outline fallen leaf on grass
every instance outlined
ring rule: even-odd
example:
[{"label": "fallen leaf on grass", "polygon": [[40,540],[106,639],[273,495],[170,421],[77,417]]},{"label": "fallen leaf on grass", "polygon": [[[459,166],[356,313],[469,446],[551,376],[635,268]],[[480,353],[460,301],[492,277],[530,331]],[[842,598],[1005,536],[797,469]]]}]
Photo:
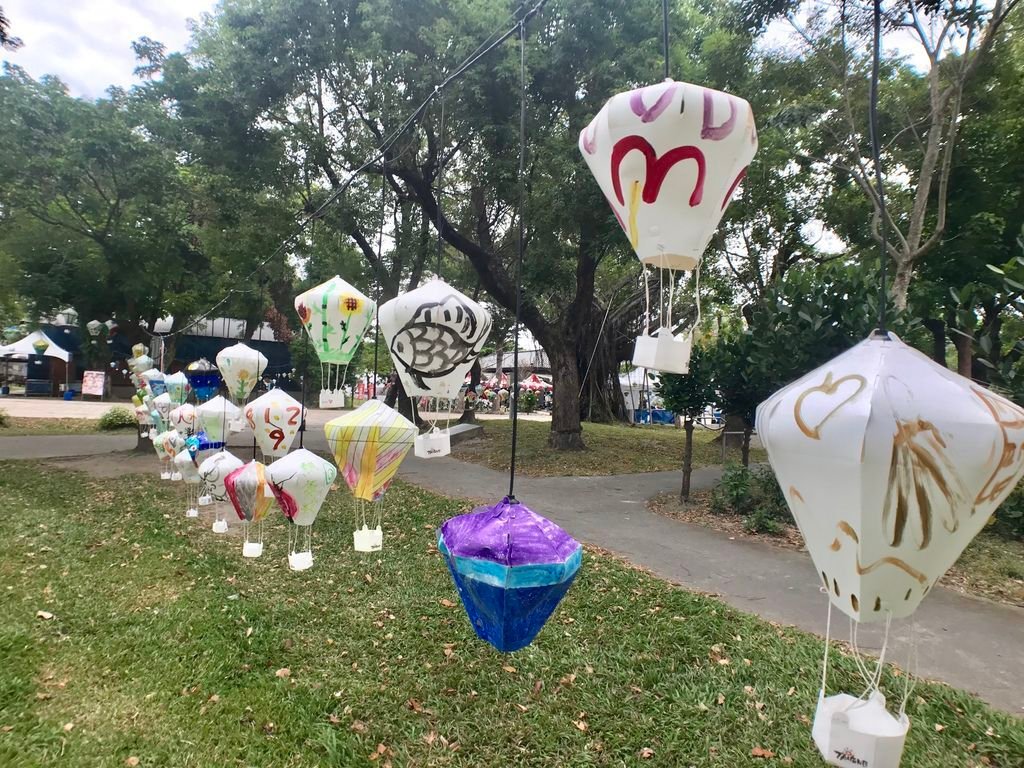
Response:
[{"label": "fallen leaf on grass", "polygon": [[139,757],[134,756],[130,756],[124,760],[124,764],[130,768],[136,768],[140,763]]},{"label": "fallen leaf on grass", "polygon": [[524,712],[528,711],[528,707],[522,704],[518,703],[514,703],[514,705],[520,712]]},{"label": "fallen leaf on grass", "polygon": [[583,720],[577,720],[572,723],[578,730],[582,732],[586,732],[589,727],[587,723]]},{"label": "fallen leaf on grass", "polygon": [[412,711],[418,713],[422,713],[424,710],[422,704],[417,700],[411,697],[406,703],[406,707]]},{"label": "fallen leaf on grass", "polygon": [[54,614],[47,611],[40,610],[36,612],[36,617],[45,620],[50,620],[54,618]]},{"label": "fallen leaf on grass", "polygon": [[937,723],[933,725],[936,732],[941,732],[945,730],[945,726],[941,724]]},{"label": "fallen leaf on grass", "polygon": [[430,731],[423,737],[426,744],[429,746],[433,745],[437,738],[437,733],[434,731]]},{"label": "fallen leaf on grass", "polygon": [[451,608],[455,607],[455,603],[448,599],[442,599],[438,601],[440,605],[446,608]]},{"label": "fallen leaf on grass", "polygon": [[252,635],[254,631],[252,627],[248,627],[245,634],[247,638],[251,636]]},{"label": "fallen leaf on grass", "polygon": [[368,573],[364,575],[364,579],[368,585],[373,583],[373,579],[371,575],[371,574]]},{"label": "fallen leaf on grass", "polygon": [[69,722],[64,724],[63,729],[65,732],[69,732],[73,730],[75,726],[74,722]]},{"label": "fallen leaf on grass", "polygon": [[354,720],[350,726],[350,730],[357,733],[365,733],[369,730],[367,724],[360,720]]},{"label": "fallen leaf on grass", "polygon": [[532,691],[532,696],[536,698],[539,696],[543,688],[543,682],[541,679],[537,679],[534,684]]},{"label": "fallen leaf on grass", "polygon": [[720,705],[724,705],[726,699],[724,695],[725,694],[720,693],[717,698],[717,704]]},{"label": "fallen leaf on grass", "polygon": [[503,665],[502,668],[504,671],[510,674],[516,674],[517,672],[516,668],[510,665]]},{"label": "fallen leaf on grass", "polygon": [[750,753],[752,757],[768,759],[774,758],[775,754],[772,750],[760,747],[761,746],[755,746]]},{"label": "fallen leaf on grass", "polygon": [[275,676],[279,678],[285,679],[290,677],[291,673],[290,669],[286,667],[278,669],[275,673]]},{"label": "fallen leaf on grass", "polygon": [[642,759],[649,759],[653,757],[655,753],[653,749],[649,747],[643,747],[639,752],[639,757]]},{"label": "fallen leaf on grass", "polygon": [[339,725],[342,721],[340,717],[333,713],[328,715],[328,722],[332,725]]}]

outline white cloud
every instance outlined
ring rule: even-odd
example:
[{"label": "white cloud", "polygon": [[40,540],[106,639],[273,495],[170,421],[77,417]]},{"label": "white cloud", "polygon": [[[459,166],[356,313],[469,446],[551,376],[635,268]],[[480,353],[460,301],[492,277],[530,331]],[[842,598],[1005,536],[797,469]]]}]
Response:
[{"label": "white cloud", "polygon": [[22,39],[24,46],[15,52],[4,52],[3,60],[22,67],[35,79],[47,74],[56,75],[67,84],[73,95],[94,98],[101,97],[109,85],[130,86],[139,82],[132,74],[136,64],[130,43],[144,35],[164,43],[168,51],[183,50],[189,41],[188,21],[214,9],[217,0],[61,0],[0,0],[11,25],[10,33]]}]

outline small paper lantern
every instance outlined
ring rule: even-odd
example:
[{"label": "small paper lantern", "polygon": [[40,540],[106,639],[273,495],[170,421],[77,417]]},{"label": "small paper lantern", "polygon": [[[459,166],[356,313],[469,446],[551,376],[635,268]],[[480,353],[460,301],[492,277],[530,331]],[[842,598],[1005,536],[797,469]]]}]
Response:
[{"label": "small paper lantern", "polygon": [[238,343],[219,352],[216,358],[217,366],[227,387],[229,398],[238,406],[243,405],[268,365],[267,358],[260,352],[242,343]]},{"label": "small paper lantern", "polygon": [[191,387],[184,372],[179,371],[173,374],[165,376],[164,381],[167,393],[169,394],[173,403],[180,405],[186,402],[191,391]]},{"label": "small paper lantern", "polygon": [[757,410],[757,431],[832,603],[852,618],[862,622],[909,615],[980,530],[1024,473],[1024,410],[1004,398],[944,368],[891,335],[875,335],[772,395]]},{"label": "small paper lantern", "polygon": [[[225,477],[224,482],[226,493],[239,518],[242,522],[244,534],[243,557],[259,557],[263,550],[263,519],[274,502],[274,497],[266,478],[264,465],[257,461],[252,461],[235,470]],[[257,541],[250,541],[250,528],[253,523],[257,524]]]},{"label": "small paper lantern", "polygon": [[[199,473],[203,483],[203,494],[206,498],[206,503],[219,502],[224,502],[228,499],[224,481],[231,472],[243,466],[243,462],[228,451],[220,451],[202,461],[199,466]],[[227,521],[219,508],[216,509],[212,530],[217,533],[225,533],[228,529]],[[199,504],[204,505],[204,499],[200,497]]]},{"label": "small paper lantern", "polygon": [[[415,425],[393,409],[378,400],[369,400],[354,411],[331,420],[325,426],[326,438],[341,474],[356,500],[357,511],[354,544],[355,551],[376,551],[382,548],[381,499],[395,477],[401,463],[412,446],[417,433]],[[374,520],[367,520],[366,503],[375,503]]]},{"label": "small paper lantern", "polygon": [[241,416],[241,410],[225,398],[217,396],[196,407],[196,417],[201,429],[205,432],[212,445],[218,447],[225,442],[229,425]]},{"label": "small paper lantern", "polygon": [[143,355],[130,359],[128,362],[129,369],[136,374],[140,374],[153,368],[155,362],[153,358],[147,355]]},{"label": "small paper lantern", "polygon": [[247,405],[243,410],[249,427],[253,432],[256,441],[265,457],[280,457],[287,454],[303,422],[304,410],[300,403],[281,389],[272,389]]},{"label": "small paper lantern", "polygon": [[303,529],[295,538],[303,537],[303,544],[292,543],[292,533],[289,527],[289,567],[293,570],[304,570],[312,566],[313,560],[311,545],[311,528],[337,474],[334,466],[306,449],[299,449],[270,464],[266,470],[266,476],[270,483],[272,491],[282,511],[291,522]]},{"label": "small paper lantern", "polygon": [[39,338],[32,342],[32,346],[37,355],[43,355],[49,347],[49,341],[45,338]]},{"label": "small paper lantern", "polygon": [[202,402],[206,401],[213,397],[219,389],[222,381],[219,371],[204,357],[189,364],[186,368],[186,375],[193,392],[195,393],[197,401]]},{"label": "small paper lantern", "polygon": [[[670,80],[613,96],[579,136],[579,148],[641,263],[658,269],[691,271],[698,269],[705,250],[737,186],[743,178],[757,148],[757,137],[752,110],[747,102],[735,96],[690,84]],[[692,332],[673,334],[670,293],[667,316],[659,318],[660,326],[653,335],[646,332],[638,339],[633,360],[635,366],[687,374]]]},{"label": "small paper lantern", "polygon": [[517,501],[506,498],[496,505],[478,508],[470,513],[451,518],[441,526],[437,547],[445,559],[476,634],[502,652],[518,651],[532,642],[569,588],[581,565],[582,549],[580,544],[561,528]]},{"label": "small paper lantern", "polygon": [[177,431],[184,437],[196,431],[196,416],[195,407],[186,403],[171,410],[169,414],[169,426]]},{"label": "small paper lantern", "polygon": [[344,378],[348,367],[373,320],[376,307],[374,302],[337,275],[329,280],[297,296],[295,300],[295,309],[322,365],[320,408],[345,408]]},{"label": "small paper lantern", "polygon": [[[147,346],[141,343],[136,343],[131,347],[131,351],[134,358],[139,358],[148,354],[148,350]],[[88,324],[91,332],[94,322],[96,325],[97,332],[103,324],[98,321],[93,321]]]},{"label": "small paper lantern", "polygon": [[[435,279],[382,305],[379,312],[380,327],[405,390],[410,397],[430,397],[446,399],[453,403],[490,332],[492,318],[485,308],[446,283]],[[438,457],[450,454],[450,439],[447,431],[435,430],[416,439],[416,455],[426,458]]]},{"label": "small paper lantern", "polygon": [[166,393],[165,378],[164,373],[155,368],[150,368],[139,374],[144,383],[149,386],[155,397]]},{"label": "small paper lantern", "polygon": [[196,506],[197,486],[202,483],[198,467],[195,462],[195,454],[186,447],[175,455],[173,462],[176,469],[183,479],[186,492],[186,517],[198,517]]}]

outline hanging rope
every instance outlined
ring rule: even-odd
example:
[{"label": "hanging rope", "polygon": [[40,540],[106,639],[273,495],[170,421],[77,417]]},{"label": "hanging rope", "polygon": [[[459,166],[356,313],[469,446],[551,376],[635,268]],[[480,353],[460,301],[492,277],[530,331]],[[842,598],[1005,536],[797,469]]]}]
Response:
[{"label": "hanging rope", "polygon": [[883,334],[887,334],[887,302],[886,277],[888,256],[887,243],[887,214],[882,171],[877,109],[879,93],[879,80],[881,37],[881,0],[874,0],[872,69],[870,87],[869,123],[876,188],[880,218],[880,236],[881,246],[879,288],[879,308],[878,331]]},{"label": "hanging rope", "polygon": [[436,177],[437,196],[436,194],[437,206],[436,226],[437,236],[436,250],[437,254],[437,261],[436,274],[439,279],[442,275],[443,240],[442,235],[443,209],[443,176],[444,168],[443,153],[445,141],[445,102],[444,93],[440,92],[440,115],[438,141],[438,165]]},{"label": "hanging rope", "polygon": [[525,205],[526,201],[525,172],[527,97],[525,46],[525,17],[519,23],[520,53],[520,139],[518,173],[519,196],[518,229],[518,245],[515,275],[515,289],[516,297],[515,308],[511,410],[512,430],[509,487],[508,497],[511,501],[515,501],[514,489],[517,453],[519,382],[519,342],[521,315],[521,297],[522,266],[525,253]]},{"label": "hanging rope", "polygon": [[381,213],[377,247],[377,262],[378,268],[374,270],[375,331],[373,370],[372,398],[377,399],[377,386],[379,366],[379,344],[380,338],[379,309],[382,290],[379,273],[382,263],[382,241],[386,215],[387,160],[386,154],[382,158],[382,177],[380,209]]},{"label": "hanging rope", "polygon": [[670,79],[669,48],[669,15],[668,0],[662,0],[663,30],[664,73],[665,80]]}]

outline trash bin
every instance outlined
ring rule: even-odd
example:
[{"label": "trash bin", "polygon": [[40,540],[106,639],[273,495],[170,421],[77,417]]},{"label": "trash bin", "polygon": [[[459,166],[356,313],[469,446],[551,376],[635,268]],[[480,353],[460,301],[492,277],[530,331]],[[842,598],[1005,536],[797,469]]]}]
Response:
[{"label": "trash bin", "polygon": [[74,399],[76,393],[74,389],[69,389],[64,392],[63,397],[64,401],[70,401]]}]

